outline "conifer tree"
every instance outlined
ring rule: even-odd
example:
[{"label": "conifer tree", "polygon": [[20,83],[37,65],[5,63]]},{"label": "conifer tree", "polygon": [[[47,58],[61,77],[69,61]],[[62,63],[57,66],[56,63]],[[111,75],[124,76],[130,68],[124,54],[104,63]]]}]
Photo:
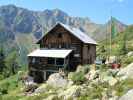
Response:
[{"label": "conifer tree", "polygon": [[123,36],[122,44],[121,49],[121,54],[126,54],[127,52],[126,43],[126,39],[127,35],[126,37],[126,31]]},{"label": "conifer tree", "polygon": [[118,54],[121,55],[123,55],[127,53],[126,41],[127,37],[126,32],[124,32],[122,36],[122,37],[121,41],[119,45],[120,45],[119,52]]},{"label": "conifer tree", "polygon": [[6,67],[5,62],[5,55],[3,49],[3,47],[1,47],[0,50],[0,73],[4,73],[3,72]]}]

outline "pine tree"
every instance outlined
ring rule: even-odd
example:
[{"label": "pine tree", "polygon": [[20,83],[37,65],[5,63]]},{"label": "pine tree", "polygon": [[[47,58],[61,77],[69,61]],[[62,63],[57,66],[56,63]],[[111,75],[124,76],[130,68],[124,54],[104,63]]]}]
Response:
[{"label": "pine tree", "polygon": [[126,43],[126,39],[127,35],[126,37],[126,31],[123,36],[122,44],[121,49],[121,53],[122,55],[127,53]]},{"label": "pine tree", "polygon": [[5,55],[3,49],[3,47],[1,47],[0,52],[0,73],[4,73],[3,72],[6,67],[5,62]]},{"label": "pine tree", "polygon": [[16,74],[17,71],[19,66],[18,65],[17,58],[17,54],[15,50],[14,52],[13,52],[9,54],[8,55],[6,59],[6,65],[8,66],[8,70],[10,74],[10,75],[15,74]]}]

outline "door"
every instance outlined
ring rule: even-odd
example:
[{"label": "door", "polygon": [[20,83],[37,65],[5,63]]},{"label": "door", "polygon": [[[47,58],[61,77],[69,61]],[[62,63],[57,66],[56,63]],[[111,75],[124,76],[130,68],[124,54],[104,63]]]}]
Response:
[{"label": "door", "polygon": [[44,72],[40,71],[35,71],[34,80],[36,83],[42,83],[44,80]]}]

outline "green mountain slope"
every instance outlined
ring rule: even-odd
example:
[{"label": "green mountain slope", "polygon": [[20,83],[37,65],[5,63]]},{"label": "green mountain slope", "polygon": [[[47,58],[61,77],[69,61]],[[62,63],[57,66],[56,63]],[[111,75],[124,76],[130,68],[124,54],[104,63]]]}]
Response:
[{"label": "green mountain slope", "polygon": [[[101,41],[105,39],[106,38],[107,38],[111,35],[109,35],[111,31],[111,22],[113,21],[109,20],[108,22],[96,29],[93,33],[94,40],[95,38],[97,41]],[[123,32],[127,27],[128,26],[124,24],[115,18],[113,18],[115,28],[116,28],[117,33]]]},{"label": "green mountain slope", "polygon": [[[133,25],[128,26],[126,29],[124,29],[126,30],[120,33],[118,33],[116,37],[112,39],[112,44],[111,44],[110,43],[110,38],[108,38],[101,42],[99,42],[99,44],[97,48],[97,54],[103,56],[109,56],[110,54],[110,45],[111,45],[111,50],[111,55],[116,56],[121,60],[123,64],[129,64],[133,61],[133,57],[132,56],[130,57],[127,56],[128,53],[132,51],[133,51]],[[105,51],[104,53],[103,51],[103,46]]]}]

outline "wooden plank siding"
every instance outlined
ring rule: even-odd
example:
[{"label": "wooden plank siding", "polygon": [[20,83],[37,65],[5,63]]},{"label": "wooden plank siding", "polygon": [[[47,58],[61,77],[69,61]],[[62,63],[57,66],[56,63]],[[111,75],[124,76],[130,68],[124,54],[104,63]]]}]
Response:
[{"label": "wooden plank siding", "polygon": [[[52,48],[59,48],[59,45],[63,44],[67,46],[63,48],[67,48],[68,47],[69,49],[72,44],[77,44],[81,45],[82,42],[71,34],[71,33],[64,29],[64,28],[61,27],[57,29],[56,28],[54,29],[49,33],[47,33],[47,35],[41,40],[40,47],[43,48],[49,48],[49,45],[52,45]],[[60,38],[57,36],[61,33],[62,34],[61,38]]]},{"label": "wooden plank siding", "polygon": [[[90,44],[85,44],[71,33],[67,30],[65,28],[61,27],[58,24],[55,28],[48,33],[47,34],[41,41],[40,44],[40,48],[46,48],[53,49],[51,48],[64,49],[73,49],[73,56],[74,54],[78,54],[81,56],[77,58],[71,58],[72,61],[75,62],[77,61],[78,62],[81,64],[90,64],[94,63],[96,55],[96,45]],[[62,34],[61,38],[60,36],[59,38],[59,34]]]},{"label": "wooden plank siding", "polygon": [[[76,70],[77,65],[82,64],[82,65],[87,64],[93,64],[95,60],[96,56],[96,44],[83,43],[83,41],[82,41],[71,33],[71,32],[66,29],[59,24],[58,24],[51,30],[41,39],[39,40],[38,44],[40,44],[40,49],[44,49],[42,48],[49,49],[67,49],[72,50],[70,49],[74,50],[66,57],[64,62],[65,62],[67,69],[70,71]],[[29,57],[29,70],[30,74],[34,73],[34,74],[30,76],[32,76],[36,79],[35,80],[37,79],[37,81],[46,80],[46,79],[49,75],[49,73],[54,72],[60,71],[59,70],[59,66],[57,66],[54,64],[48,64],[48,58],[44,57]],[[35,63],[31,62],[33,61],[33,58],[35,58],[37,59]],[[39,80],[39,77],[42,76],[44,75],[47,77],[45,78],[41,77]],[[41,75],[38,74],[40,73]]]},{"label": "wooden plank siding", "polygon": [[[48,34],[41,40],[40,44],[40,48],[46,48],[53,49],[51,48],[64,49],[72,49],[73,51],[73,55],[70,56],[74,56],[74,54],[79,54],[80,57],[71,57],[71,61],[70,64],[71,62],[70,66],[72,67],[73,66],[77,66],[80,62],[82,65],[82,48],[83,42],[79,40],[79,39],[74,36],[68,31],[62,27],[58,27],[60,28],[54,28],[50,33],[46,33]],[[60,37],[57,35],[61,34],[62,36]],[[78,64],[75,64],[76,63]]]}]

